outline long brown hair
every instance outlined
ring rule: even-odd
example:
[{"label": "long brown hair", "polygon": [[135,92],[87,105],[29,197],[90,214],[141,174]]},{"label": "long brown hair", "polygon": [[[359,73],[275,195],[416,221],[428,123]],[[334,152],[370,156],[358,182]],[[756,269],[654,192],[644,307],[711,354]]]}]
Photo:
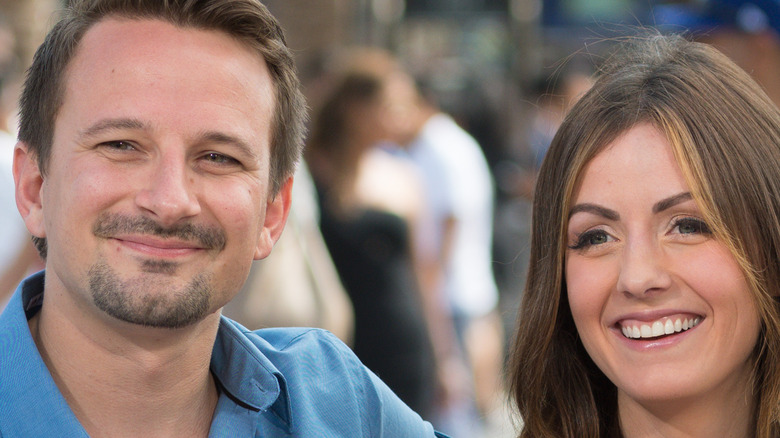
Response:
[{"label": "long brown hair", "polygon": [[651,123],[665,133],[694,197],[715,234],[732,252],[745,274],[762,320],[762,331],[754,354],[755,437],[772,437],[780,435],[780,318],[778,303],[780,292],[780,112],[750,76],[713,48],[675,36],[656,35],[626,40],[607,62],[593,88],[574,105],[558,131],[540,170],[535,193],[530,264],[509,364],[511,394],[524,424],[520,437],[620,437],[616,388],[590,359],[579,338],[568,304],[564,274],[565,241],[569,209],[573,193],[585,165],[608,144],[639,122]]}]

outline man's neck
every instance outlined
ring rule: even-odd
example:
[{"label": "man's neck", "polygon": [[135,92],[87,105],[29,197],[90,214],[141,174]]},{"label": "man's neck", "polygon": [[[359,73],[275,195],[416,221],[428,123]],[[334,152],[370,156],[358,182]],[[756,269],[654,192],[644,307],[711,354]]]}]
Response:
[{"label": "man's neck", "polygon": [[30,320],[30,329],[37,346],[58,387],[79,421],[91,437],[110,436],[207,436],[218,397],[215,382],[209,371],[211,352],[219,322],[219,312],[190,327],[175,330],[136,327],[120,322],[110,325],[103,324],[88,317],[75,319],[65,315],[72,315],[51,302],[53,297],[45,296],[42,310]]}]

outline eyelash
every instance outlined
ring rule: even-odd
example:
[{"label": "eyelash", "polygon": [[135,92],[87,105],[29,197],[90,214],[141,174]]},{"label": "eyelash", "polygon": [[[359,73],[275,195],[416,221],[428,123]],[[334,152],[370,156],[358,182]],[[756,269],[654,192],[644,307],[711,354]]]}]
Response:
[{"label": "eyelash", "polygon": [[116,150],[125,151],[134,150],[135,146],[131,142],[123,140],[118,140],[114,141],[109,141],[100,144],[103,146],[109,147]]},{"label": "eyelash", "polygon": [[[692,217],[682,217],[675,220],[672,225],[672,230],[677,229],[680,234],[694,234],[711,235],[712,232],[707,224],[702,220]],[[584,232],[578,235],[575,243],[569,246],[570,249],[575,250],[585,249],[589,247],[602,244],[600,243],[591,243],[590,240],[595,237],[602,236],[609,237],[608,233],[601,229],[592,229]],[[694,227],[694,231],[687,233],[683,233],[678,229],[682,226]]]},{"label": "eyelash", "polygon": [[216,152],[209,152],[204,155],[205,159],[210,162],[219,165],[232,165],[239,164],[238,160],[226,155]]},{"label": "eyelash", "polygon": [[[678,229],[679,232],[679,227],[685,225],[694,227],[696,233],[706,235],[711,235],[712,232],[707,224],[702,220],[697,218],[691,217],[682,217],[675,220],[672,229]],[[690,233],[684,233],[687,234],[692,234]]]},{"label": "eyelash", "polygon": [[604,230],[598,229],[592,229],[594,230],[589,230],[578,235],[576,241],[574,245],[570,245],[569,248],[573,250],[578,250],[598,244],[589,243],[589,239],[600,235],[607,236],[607,234]]},{"label": "eyelash", "polygon": [[[228,166],[240,164],[240,162],[234,158],[217,152],[208,152],[202,157],[210,163],[221,166]],[[125,152],[136,150],[135,144],[125,140],[116,140],[114,141],[109,141],[101,143],[100,146],[108,147],[113,150]]]}]

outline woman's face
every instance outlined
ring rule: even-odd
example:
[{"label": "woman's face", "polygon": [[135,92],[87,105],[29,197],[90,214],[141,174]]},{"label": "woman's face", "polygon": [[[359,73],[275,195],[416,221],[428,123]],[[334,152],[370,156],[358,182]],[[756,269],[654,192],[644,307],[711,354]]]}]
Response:
[{"label": "woman's face", "polygon": [[750,359],[760,331],[760,320],[744,275],[729,250],[713,236],[691,194],[664,134],[650,124],[640,124],[627,131],[602,151],[585,167],[581,182],[574,194],[568,227],[565,276],[572,315],[584,346],[596,364],[617,387],[621,413],[626,406],[661,406],[674,410],[675,401],[689,404],[704,400],[731,402],[730,398],[745,400],[752,365]]}]

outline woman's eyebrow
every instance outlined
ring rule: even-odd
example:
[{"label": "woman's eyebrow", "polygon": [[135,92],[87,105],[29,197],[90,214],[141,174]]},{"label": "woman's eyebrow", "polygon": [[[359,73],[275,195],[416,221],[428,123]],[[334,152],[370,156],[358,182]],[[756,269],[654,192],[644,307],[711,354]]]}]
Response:
[{"label": "woman's eyebrow", "polygon": [[[575,214],[581,212],[586,212],[598,215],[610,220],[616,221],[620,219],[619,213],[614,210],[594,204],[588,203],[582,203],[572,207],[569,213],[569,218]],[[674,206],[678,204],[692,199],[692,196],[690,192],[684,192],[661,200],[654,204],[651,211],[656,214]]]},{"label": "woman's eyebrow", "polygon": [[586,212],[598,215],[603,217],[609,220],[616,221],[620,219],[620,215],[614,210],[609,209],[595,204],[587,203],[583,203],[581,204],[577,204],[572,207],[569,213],[569,218],[575,214],[581,212]]},{"label": "woman's eyebrow", "polygon": [[676,205],[683,202],[693,199],[693,198],[690,192],[685,192],[669,197],[658,202],[653,206],[652,211],[654,214],[663,211]]}]

